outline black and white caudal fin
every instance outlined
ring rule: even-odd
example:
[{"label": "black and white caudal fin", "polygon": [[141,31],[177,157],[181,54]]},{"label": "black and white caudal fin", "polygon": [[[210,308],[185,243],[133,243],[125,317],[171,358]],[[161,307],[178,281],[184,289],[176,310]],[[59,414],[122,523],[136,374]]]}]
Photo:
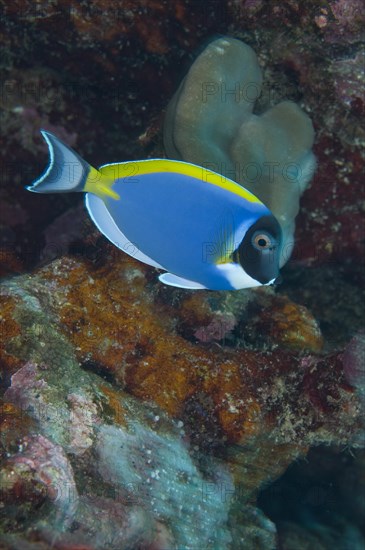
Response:
[{"label": "black and white caudal fin", "polygon": [[78,154],[52,134],[43,130],[41,132],[48,146],[50,160],[47,168],[43,175],[30,186],[26,187],[30,191],[41,193],[77,192],[83,190],[89,173],[91,168],[89,164],[81,158]]}]

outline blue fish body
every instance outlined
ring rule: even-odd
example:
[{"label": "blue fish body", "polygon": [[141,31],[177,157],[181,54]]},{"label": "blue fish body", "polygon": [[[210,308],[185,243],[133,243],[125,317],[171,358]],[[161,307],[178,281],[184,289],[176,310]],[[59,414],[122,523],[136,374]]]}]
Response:
[{"label": "blue fish body", "polygon": [[50,133],[42,132],[49,146],[51,162],[45,173],[27,189],[37,192],[54,192],[77,191],[86,192],[86,206],[91,217],[101,232],[113,243],[132,257],[165,271],[160,277],[161,282],[183,288],[196,289],[231,290],[273,283],[279,273],[279,260],[281,244],[281,231],[278,223],[264,204],[243,187],[225,177],[204,168],[180,161],[157,159],[104,165],[96,171],[67,146]]}]

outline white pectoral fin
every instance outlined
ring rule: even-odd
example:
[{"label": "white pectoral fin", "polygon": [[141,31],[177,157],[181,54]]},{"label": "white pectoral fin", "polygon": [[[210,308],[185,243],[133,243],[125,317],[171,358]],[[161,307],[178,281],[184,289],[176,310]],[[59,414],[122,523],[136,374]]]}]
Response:
[{"label": "white pectoral fin", "polygon": [[117,247],[130,256],[148,265],[150,265],[159,269],[164,269],[163,267],[138,249],[136,245],[129,240],[120,230],[109,212],[103,200],[94,194],[87,193],[85,197],[85,204],[91,218],[101,233]]},{"label": "white pectoral fin", "polygon": [[163,283],[167,285],[185,289],[194,290],[199,290],[208,288],[199,283],[177,276],[171,273],[164,273],[159,276],[159,280]]}]

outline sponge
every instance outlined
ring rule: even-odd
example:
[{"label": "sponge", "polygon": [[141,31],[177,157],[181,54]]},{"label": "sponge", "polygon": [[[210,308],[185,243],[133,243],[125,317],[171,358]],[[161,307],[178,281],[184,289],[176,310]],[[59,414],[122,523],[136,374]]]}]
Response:
[{"label": "sponge", "polygon": [[168,106],[164,126],[164,144],[168,156],[206,167],[234,180],[256,195],[275,215],[283,230],[283,246],[280,267],[289,259],[294,244],[295,218],[299,210],[299,199],[313,175],[317,163],[311,150],[314,139],[314,131],[310,118],[292,101],[283,101],[259,115],[253,114],[254,106],[261,92],[262,74],[255,52],[240,40],[224,37],[212,41],[196,59]]}]

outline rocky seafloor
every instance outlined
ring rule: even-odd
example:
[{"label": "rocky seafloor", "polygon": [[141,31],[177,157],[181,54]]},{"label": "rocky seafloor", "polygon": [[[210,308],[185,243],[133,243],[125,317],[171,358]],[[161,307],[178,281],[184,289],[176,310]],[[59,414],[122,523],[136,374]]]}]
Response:
[{"label": "rocky seafloor", "polygon": [[[364,545],[365,492],[364,269],[364,10],[360,1],[295,2],[158,0],[35,3],[22,1],[0,3],[4,12],[1,29],[1,206],[0,229],[1,260],[0,451],[0,549],[237,549],[362,549]],[[202,44],[220,33],[245,40],[257,52],[264,74],[263,104],[292,98],[311,116],[316,132],[315,152],[318,165],[312,184],[302,197],[293,256],[282,271],[283,282],[279,287],[227,292],[189,292],[160,285],[156,270],[125,256],[96,231],[76,195],[33,195],[23,190],[44,168],[47,153],[39,134],[40,127],[55,133],[94,165],[122,160],[163,156],[161,129],[165,107]]]}]

